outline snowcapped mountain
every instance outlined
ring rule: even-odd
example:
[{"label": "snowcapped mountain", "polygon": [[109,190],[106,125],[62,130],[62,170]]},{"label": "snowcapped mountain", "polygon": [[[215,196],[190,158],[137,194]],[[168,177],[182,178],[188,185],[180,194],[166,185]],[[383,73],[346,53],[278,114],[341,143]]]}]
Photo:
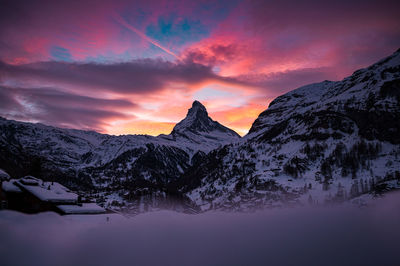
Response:
[{"label": "snowcapped mountain", "polygon": [[[211,119],[208,115],[206,108],[198,101],[194,101],[191,108],[188,111],[186,118],[184,119],[175,126],[171,134],[175,137],[182,136],[196,141],[196,136],[200,134],[207,138],[214,139],[218,139],[224,142],[227,142],[232,139],[236,139],[241,137],[237,133],[230,129]],[[191,139],[189,133],[193,134]]]},{"label": "snowcapped mountain", "polygon": [[181,189],[194,201],[204,209],[214,208],[221,209],[227,208],[245,209],[277,204],[281,202],[304,203],[327,203],[371,197],[371,192],[400,188],[400,50],[392,55],[367,68],[359,70],[341,81],[326,81],[301,87],[275,99],[269,106],[254,122],[248,134],[238,142],[209,153],[202,161],[188,169],[180,180]]},{"label": "snowcapped mountain", "polygon": [[178,123],[170,135],[161,135],[157,137],[142,135],[130,135],[114,136],[85,131],[66,129],[61,129],[43,125],[13,121],[0,118],[0,165],[13,176],[18,177],[28,174],[39,176],[44,179],[55,180],[71,187],[82,190],[93,190],[100,191],[106,189],[115,193],[111,198],[119,204],[124,201],[121,197],[135,198],[138,190],[140,195],[156,192],[165,192],[166,185],[172,180],[176,179],[195,161],[200,159],[211,150],[240,138],[235,132],[214,121],[208,116],[206,108],[199,102],[195,101],[186,118]]},{"label": "snowcapped mountain", "polygon": [[364,69],[360,69],[341,81],[326,81],[301,87],[277,98],[256,119],[247,135],[241,138],[233,131],[212,120],[202,104],[195,101],[184,119],[176,125],[170,135],[161,135],[157,137],[142,135],[111,136],[94,132],[56,128],[42,125],[0,119],[0,168],[4,169],[14,177],[30,174],[46,180],[54,180],[94,197],[106,207],[136,209],[141,212],[161,202],[180,201],[189,206],[193,204],[203,210],[214,209],[248,210],[284,204],[327,204],[346,201],[361,202],[383,192],[400,188],[400,51]]},{"label": "snowcapped mountain", "polygon": [[170,135],[166,139],[172,139],[188,147],[195,145],[192,149],[196,150],[200,150],[204,152],[208,152],[216,148],[216,147],[231,143],[240,139],[240,136],[232,130],[211,119],[208,115],[206,108],[198,101],[194,101],[191,108],[189,109],[186,117],[176,125]]}]

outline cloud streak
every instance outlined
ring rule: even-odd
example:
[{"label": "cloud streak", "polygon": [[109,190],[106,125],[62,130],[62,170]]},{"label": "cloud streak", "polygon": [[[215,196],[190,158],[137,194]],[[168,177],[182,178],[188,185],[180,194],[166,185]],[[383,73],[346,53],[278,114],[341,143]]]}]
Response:
[{"label": "cloud streak", "polygon": [[113,17],[116,21],[128,29],[132,31],[148,42],[159,48],[168,54],[171,55],[177,59],[180,59],[176,54],[171,51],[160,44],[156,41],[147,36],[143,33],[137,29],[133,26],[126,22],[120,15],[116,14],[114,14]]},{"label": "cloud streak", "polygon": [[[37,122],[41,122],[61,127],[78,128],[102,131],[104,126],[108,125],[108,121],[127,118],[123,111],[134,109],[137,105],[129,101],[121,99],[106,99],[96,98],[69,93],[52,88],[20,88],[0,86],[0,114],[6,118]],[[135,118],[131,114],[130,119]]]}]

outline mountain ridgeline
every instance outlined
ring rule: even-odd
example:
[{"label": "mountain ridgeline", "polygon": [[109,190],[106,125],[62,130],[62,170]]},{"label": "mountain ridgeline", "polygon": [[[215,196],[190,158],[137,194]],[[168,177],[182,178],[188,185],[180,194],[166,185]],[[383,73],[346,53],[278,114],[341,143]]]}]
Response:
[{"label": "mountain ridgeline", "polygon": [[205,107],[198,101],[194,101],[185,119],[178,123],[170,134],[156,137],[141,135],[114,136],[78,130],[62,129],[36,124],[0,119],[0,166],[15,177],[31,174],[46,180],[56,180],[94,198],[106,207],[139,212],[173,202],[180,202],[179,209],[189,206],[197,210],[221,209],[226,210],[246,210],[277,206],[284,204],[327,204],[347,201],[362,202],[387,191],[400,188],[400,49],[392,55],[364,69],[360,69],[341,81],[326,81],[301,87],[276,98],[265,111],[260,114],[245,137],[241,138],[238,134],[210,118]]},{"label": "mountain ridgeline", "polygon": [[170,135],[161,135],[156,137],[144,135],[128,135],[116,136],[101,134],[94,132],[57,128],[44,125],[20,122],[0,118],[0,168],[4,169],[14,177],[21,177],[25,175],[33,175],[48,180],[58,181],[89,196],[95,197],[103,204],[109,207],[119,207],[139,208],[138,202],[151,206],[165,201],[168,197],[181,199],[186,198],[175,189],[167,192],[167,185],[178,178],[195,162],[202,159],[208,152],[222,146],[239,140],[240,136],[235,132],[214,121],[209,117],[205,107],[200,102],[195,101],[189,110],[186,118],[177,124]]}]

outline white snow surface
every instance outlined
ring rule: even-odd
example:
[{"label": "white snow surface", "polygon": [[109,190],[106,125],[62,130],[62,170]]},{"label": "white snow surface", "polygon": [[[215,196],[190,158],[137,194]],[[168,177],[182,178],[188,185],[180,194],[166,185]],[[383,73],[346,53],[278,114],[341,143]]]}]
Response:
[{"label": "white snow surface", "polygon": [[56,207],[66,214],[98,214],[105,213],[105,209],[99,206],[95,203],[82,203],[82,205],[57,205]]},{"label": "white snow surface", "polygon": [[20,193],[22,192],[20,188],[15,185],[14,182],[17,180],[12,179],[8,181],[4,181],[2,184],[2,190],[6,192]]},{"label": "white snow surface", "polygon": [[41,200],[44,201],[59,203],[76,203],[78,199],[78,195],[69,191],[69,190],[60,184],[56,182],[39,182],[35,185],[29,185],[23,184],[22,179],[15,182],[17,185],[26,190]]}]

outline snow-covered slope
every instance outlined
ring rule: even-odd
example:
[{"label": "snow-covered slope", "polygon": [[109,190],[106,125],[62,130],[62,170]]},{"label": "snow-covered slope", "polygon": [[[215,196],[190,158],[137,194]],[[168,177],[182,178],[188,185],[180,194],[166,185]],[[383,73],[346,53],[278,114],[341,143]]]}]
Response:
[{"label": "snow-covered slope", "polygon": [[[400,96],[400,82],[399,78],[400,56],[400,50],[392,55],[367,68],[355,71],[351,76],[336,82],[326,81],[301,87],[277,98],[272,102],[267,110],[262,113],[253,124],[249,132],[248,138],[262,137],[262,135],[268,132],[275,126],[289,119],[305,115],[310,113],[327,112],[338,114],[344,114],[355,121],[358,128],[362,130],[361,135],[367,138],[378,138],[382,140],[389,140],[396,143],[400,143],[400,135],[398,131],[399,122],[391,118],[392,115],[398,115],[398,100]],[[382,114],[391,116],[387,118],[395,124],[386,124],[382,119]],[[381,117],[374,117],[375,114]]]},{"label": "snow-covered slope", "polygon": [[369,197],[371,191],[384,190],[400,186],[400,50],[392,55],[367,68],[358,70],[344,80],[335,82],[326,81],[301,87],[277,98],[270,104],[269,108],[259,115],[249,132],[241,141],[212,152],[200,163],[188,169],[180,181],[181,190],[187,192],[191,199],[204,209],[213,208],[229,208],[244,209],[277,204],[283,201],[297,203],[319,203],[352,200],[361,196]]}]

